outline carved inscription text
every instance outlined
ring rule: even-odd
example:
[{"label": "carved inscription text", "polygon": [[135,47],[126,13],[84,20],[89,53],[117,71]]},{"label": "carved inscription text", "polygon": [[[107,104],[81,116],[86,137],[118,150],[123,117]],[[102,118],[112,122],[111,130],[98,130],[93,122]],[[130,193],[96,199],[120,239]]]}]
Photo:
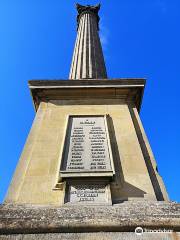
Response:
[{"label": "carved inscription text", "polygon": [[65,152],[63,162],[63,167],[60,169],[69,172],[95,172],[112,171],[110,156],[110,147],[108,143],[108,134],[104,116],[89,116],[85,117],[85,116],[81,117],[71,116],[69,120],[68,129],[67,133],[66,140]]},{"label": "carved inscription text", "polygon": [[103,203],[107,203],[108,201],[108,190],[105,184],[96,184],[92,183],[94,184],[73,184],[69,186],[68,201],[68,202],[73,203],[77,203],[84,204],[82,203],[90,204]]}]

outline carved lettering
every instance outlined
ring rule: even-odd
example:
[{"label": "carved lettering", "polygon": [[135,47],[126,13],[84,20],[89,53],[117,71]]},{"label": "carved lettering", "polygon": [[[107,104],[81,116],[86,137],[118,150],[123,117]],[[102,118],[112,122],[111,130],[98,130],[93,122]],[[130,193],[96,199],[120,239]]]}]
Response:
[{"label": "carved lettering", "polygon": [[72,123],[68,125],[69,128],[67,132],[65,150],[65,159],[63,159],[64,163],[62,166],[61,170],[71,172],[72,169],[73,171],[77,170],[82,172],[84,171],[88,172],[88,171],[92,172],[97,171],[101,172],[106,171],[112,172],[111,162],[110,157],[110,147],[108,143],[108,134],[107,130],[104,116],[87,116],[89,117],[83,116],[76,117],[71,116],[69,120]]},{"label": "carved lettering", "polygon": [[91,184],[83,184],[81,185],[77,184],[73,184],[69,186],[68,196],[69,202],[74,203],[88,202],[97,203],[103,203],[107,202],[106,185],[107,184],[98,184],[95,183]]}]

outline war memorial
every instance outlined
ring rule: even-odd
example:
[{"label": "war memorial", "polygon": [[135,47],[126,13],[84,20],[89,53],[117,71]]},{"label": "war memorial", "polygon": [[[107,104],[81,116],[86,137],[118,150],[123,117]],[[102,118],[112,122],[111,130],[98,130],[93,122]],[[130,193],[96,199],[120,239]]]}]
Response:
[{"label": "war memorial", "polygon": [[180,204],[170,201],[162,179],[157,170],[157,165],[139,115],[146,80],[142,78],[112,79],[108,78],[99,35],[99,15],[100,5],[92,6],[88,5],[84,6],[77,4],[77,35],[68,80],[29,80],[29,87],[36,113],[34,121],[4,202],[0,207],[0,239],[14,240],[55,239],[109,240],[128,239],[180,239]]}]

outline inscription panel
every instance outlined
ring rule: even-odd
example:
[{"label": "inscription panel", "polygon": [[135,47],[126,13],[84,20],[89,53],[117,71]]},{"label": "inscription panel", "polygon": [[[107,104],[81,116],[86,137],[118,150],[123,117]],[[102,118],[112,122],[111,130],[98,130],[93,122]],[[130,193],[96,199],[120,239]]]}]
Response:
[{"label": "inscription panel", "polygon": [[66,203],[77,204],[106,204],[110,203],[111,205],[111,200],[110,193],[109,184],[101,183],[88,183],[82,184],[84,183],[79,184],[77,183],[73,184],[73,183],[68,186],[68,188],[67,193],[65,201]]},{"label": "inscription panel", "polygon": [[106,119],[104,116],[69,116],[68,127],[66,135],[64,150],[63,159],[61,167],[61,173],[70,172],[74,173],[77,172],[108,172],[112,174],[112,167],[110,147]]}]

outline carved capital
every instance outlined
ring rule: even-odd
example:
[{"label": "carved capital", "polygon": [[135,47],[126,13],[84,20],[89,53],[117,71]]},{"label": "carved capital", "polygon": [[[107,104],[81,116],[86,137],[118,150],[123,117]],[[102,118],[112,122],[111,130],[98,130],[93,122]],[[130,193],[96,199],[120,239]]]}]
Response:
[{"label": "carved capital", "polygon": [[94,6],[90,5],[86,5],[84,6],[77,3],[76,6],[77,12],[78,10],[77,21],[77,28],[78,28],[81,16],[85,13],[91,13],[95,15],[97,20],[97,27],[99,31],[99,18],[100,20],[98,13],[100,9],[100,4],[98,4]]}]

